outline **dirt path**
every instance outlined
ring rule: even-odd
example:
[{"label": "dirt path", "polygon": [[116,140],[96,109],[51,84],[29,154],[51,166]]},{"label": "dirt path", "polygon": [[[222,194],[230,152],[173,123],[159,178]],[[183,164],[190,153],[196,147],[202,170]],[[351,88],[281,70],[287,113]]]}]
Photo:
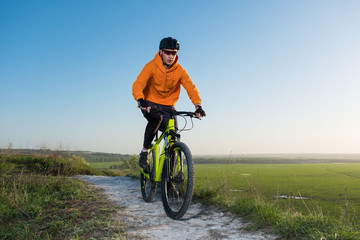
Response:
[{"label": "dirt path", "polygon": [[102,188],[109,199],[126,208],[119,211],[118,216],[119,220],[127,224],[127,239],[189,239],[193,240],[198,239],[236,239],[240,240],[271,239],[276,239],[276,237],[259,231],[253,232],[248,232],[242,229],[247,225],[238,219],[232,216],[204,206],[200,204],[192,204],[182,220],[175,221],[167,217],[164,211],[160,197],[160,192],[156,197],[155,201],[151,203],[146,203],[141,199],[140,182],[127,177],[80,176],[77,177],[90,182],[96,186]]}]

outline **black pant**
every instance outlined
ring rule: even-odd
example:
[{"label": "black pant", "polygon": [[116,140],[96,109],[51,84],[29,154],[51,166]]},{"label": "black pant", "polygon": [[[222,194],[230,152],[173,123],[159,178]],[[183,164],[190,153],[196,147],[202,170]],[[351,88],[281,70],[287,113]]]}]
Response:
[{"label": "black pant", "polygon": [[[148,121],[145,131],[144,138],[143,146],[145,149],[149,149],[151,145],[151,143],[154,138],[156,134],[157,130],[164,131],[166,128],[171,117],[171,116],[165,114],[149,113],[145,110],[141,110],[144,116]],[[174,106],[169,106],[157,104],[149,101],[147,101],[151,107],[152,108],[162,109],[166,110],[168,109],[175,110]],[[175,128],[177,131],[177,120],[176,116],[174,117],[175,121]]]}]

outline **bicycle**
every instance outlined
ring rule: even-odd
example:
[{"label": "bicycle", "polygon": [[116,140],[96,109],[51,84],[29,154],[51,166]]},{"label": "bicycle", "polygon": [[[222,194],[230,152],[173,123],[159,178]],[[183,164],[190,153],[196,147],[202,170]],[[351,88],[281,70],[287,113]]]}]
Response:
[{"label": "bicycle", "polygon": [[[140,177],[142,197],[146,202],[150,202],[154,200],[156,193],[158,183],[161,182],[161,193],[163,206],[167,216],[175,220],[180,219],[186,212],[192,199],[194,183],[194,170],[192,156],[190,150],[186,144],[180,141],[180,134],[176,132],[174,116],[181,116],[187,121],[185,117],[190,117],[193,126],[192,120],[195,116],[195,112],[185,112],[183,111],[151,109],[152,112],[162,114],[167,114],[171,116],[167,126],[159,138],[157,133],[156,136],[155,142],[150,149],[148,157],[149,161],[149,169],[140,169]],[[160,155],[160,142],[164,142],[162,150]],[[185,126],[180,132],[184,130],[187,122],[185,121]]]}]

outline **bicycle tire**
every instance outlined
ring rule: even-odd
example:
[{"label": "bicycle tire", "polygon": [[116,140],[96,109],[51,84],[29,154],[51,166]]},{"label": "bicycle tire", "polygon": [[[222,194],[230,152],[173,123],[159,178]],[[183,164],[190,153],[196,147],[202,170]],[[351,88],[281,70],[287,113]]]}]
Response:
[{"label": "bicycle tire", "polygon": [[[186,212],[190,204],[192,198],[194,185],[194,171],[193,164],[192,155],[187,145],[181,142],[177,142],[170,147],[169,154],[169,175],[170,177],[168,183],[166,180],[166,172],[164,167],[163,174],[161,184],[162,200],[164,209],[168,217],[177,220],[181,218]],[[179,161],[179,156],[181,156],[181,161]],[[181,172],[181,164],[183,169]]]},{"label": "bicycle tire", "polygon": [[140,173],[140,179],[142,196],[143,200],[147,202],[152,202],[156,196],[157,182],[155,182],[155,176],[156,168],[155,170],[156,164],[156,157],[155,150],[154,150],[150,152],[149,157],[150,172],[149,174],[150,178],[144,175],[144,174],[141,170]]}]

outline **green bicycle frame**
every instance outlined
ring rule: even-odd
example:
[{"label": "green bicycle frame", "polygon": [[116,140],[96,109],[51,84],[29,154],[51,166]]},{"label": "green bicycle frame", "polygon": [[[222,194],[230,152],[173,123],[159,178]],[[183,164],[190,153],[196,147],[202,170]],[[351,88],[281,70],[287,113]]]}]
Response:
[{"label": "green bicycle frame", "polygon": [[[155,143],[152,147],[149,152],[149,154],[152,154],[152,151],[155,151],[155,160],[156,158],[154,169],[155,167],[155,179],[156,183],[161,181],[162,173],[165,161],[167,160],[166,158],[168,155],[168,151],[173,142],[172,139],[173,138],[170,132],[173,131],[175,132],[175,120],[171,118],[169,121],[166,129],[159,138],[155,142]],[[161,154],[160,156],[160,143],[164,138],[164,143]],[[142,169],[143,174],[148,178],[150,178],[149,174],[143,172],[143,170]]]}]

